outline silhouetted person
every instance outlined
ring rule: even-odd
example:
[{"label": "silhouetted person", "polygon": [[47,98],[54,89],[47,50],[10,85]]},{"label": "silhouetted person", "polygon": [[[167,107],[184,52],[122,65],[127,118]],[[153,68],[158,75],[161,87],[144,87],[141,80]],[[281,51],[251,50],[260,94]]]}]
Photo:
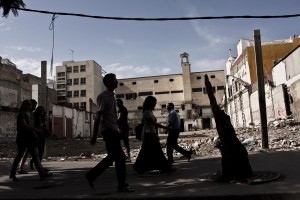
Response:
[{"label": "silhouetted person", "polygon": [[17,135],[16,139],[17,147],[17,153],[12,166],[11,170],[10,177],[13,181],[17,181],[16,174],[17,168],[26,150],[27,149],[32,157],[33,161],[38,172],[41,180],[52,175],[53,174],[45,172],[40,162],[39,155],[38,157],[37,139],[36,132],[40,132],[42,130],[34,128],[34,120],[31,113],[32,105],[30,101],[31,100],[24,100],[20,108],[20,111],[17,116]]},{"label": "silhouetted person", "polygon": [[122,149],[121,142],[121,135],[120,131],[118,127],[117,118],[116,101],[114,95],[114,90],[118,87],[118,82],[115,74],[109,73],[104,76],[103,80],[106,90],[100,94],[97,98],[97,102],[98,110],[96,114],[94,125],[93,134],[90,142],[93,146],[96,142],[99,131],[100,131],[103,137],[106,147],[107,152],[107,156],[103,159],[93,168],[86,173],[86,177],[91,188],[95,188],[93,182],[110,166],[115,162],[115,167],[118,183],[117,189],[121,192],[131,192],[135,191],[126,183],[126,172],[125,155]]},{"label": "silhouetted person", "polygon": [[178,145],[178,139],[180,132],[180,118],[179,114],[175,111],[173,103],[168,103],[167,107],[168,113],[169,111],[168,118],[168,126],[169,128],[167,140],[167,154],[168,160],[170,163],[174,163],[173,154],[173,149],[174,149],[186,157],[187,157],[188,161],[191,159],[192,151],[188,151],[184,149]]},{"label": "silhouetted person", "polygon": [[144,125],[141,138],[143,142],[142,146],[135,163],[134,162],[133,168],[136,172],[141,173],[148,172],[154,170],[159,170],[162,172],[167,172],[172,171],[172,163],[169,163],[164,154],[161,147],[158,135],[157,128],[162,128],[167,129],[169,128],[158,123],[156,118],[153,113],[155,107],[157,102],[156,98],[152,96],[147,96],[143,104],[143,115],[142,120]]},{"label": "silhouetted person", "polygon": [[[28,173],[25,169],[24,171],[24,166],[28,157],[29,153],[29,152],[30,151],[26,150],[22,158],[18,173],[21,174],[28,174]],[[34,99],[30,99],[30,100],[32,107],[30,112],[31,112],[32,117],[33,117],[33,113],[36,108],[37,104],[37,101]],[[29,164],[31,169],[33,170],[33,162],[30,162]]]},{"label": "silhouetted person", "polygon": [[[41,162],[43,157],[46,142],[46,138],[50,135],[49,131],[46,126],[46,115],[45,110],[43,106],[38,106],[33,113],[34,120],[35,124],[35,127],[42,130],[41,132],[37,134],[38,140],[38,144],[39,158]],[[30,162],[30,168],[33,169],[33,159],[31,159]],[[45,171],[49,171],[48,169],[44,168]]]},{"label": "silhouetted person", "polygon": [[129,141],[129,132],[128,117],[128,113],[127,109],[124,105],[122,100],[121,99],[117,99],[116,101],[118,109],[118,123],[119,127],[122,137],[123,143],[124,141],[124,147],[125,145],[127,155],[126,162],[131,162],[130,148]]}]

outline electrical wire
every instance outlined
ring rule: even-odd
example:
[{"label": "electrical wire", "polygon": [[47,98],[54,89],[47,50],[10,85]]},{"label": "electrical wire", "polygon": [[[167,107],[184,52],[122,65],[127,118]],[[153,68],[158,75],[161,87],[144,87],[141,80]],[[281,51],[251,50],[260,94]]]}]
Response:
[{"label": "electrical wire", "polygon": [[288,18],[299,17],[300,15],[300,14],[279,15],[269,15],[255,16],[251,15],[231,16],[216,16],[196,17],[190,17],[170,18],[138,18],[132,17],[134,18],[124,17],[114,17],[100,16],[81,14],[74,13],[56,12],[30,9],[20,8],[14,8],[16,9],[24,11],[33,12],[39,13],[56,15],[73,16],[91,18],[101,19],[118,20],[140,21],[176,21],[195,20],[199,20],[220,19],[235,19],[242,18],[246,19],[257,18],[263,19],[280,18]]}]

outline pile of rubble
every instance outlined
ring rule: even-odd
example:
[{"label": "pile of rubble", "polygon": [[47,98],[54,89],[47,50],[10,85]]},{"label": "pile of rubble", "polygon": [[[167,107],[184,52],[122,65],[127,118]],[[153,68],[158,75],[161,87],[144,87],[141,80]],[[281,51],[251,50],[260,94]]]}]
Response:
[{"label": "pile of rubble", "polygon": [[[295,151],[300,150],[300,136],[299,138],[300,130],[300,125],[292,119],[284,119],[280,120],[277,120],[273,122],[269,123],[268,130],[268,135],[269,151]],[[204,130],[199,133],[203,136],[190,139],[180,139],[180,145],[186,148],[186,149],[193,148],[196,155],[202,157],[206,157],[219,156],[220,154],[219,150],[214,147],[216,142],[218,141],[218,134],[216,130]],[[248,153],[252,153],[257,152],[262,150],[262,135],[261,131],[259,127],[255,127],[251,128],[242,128],[236,129],[236,134],[238,138],[241,142],[247,149]]]},{"label": "pile of rubble", "polygon": [[[104,142],[100,139],[95,146],[91,146],[88,139],[74,139],[70,140],[62,139],[50,139],[47,144],[47,161],[74,161],[95,160],[99,160],[106,156]],[[269,147],[268,151],[295,151],[300,150],[300,125],[296,123],[291,119],[285,119],[281,120],[277,120],[268,124],[268,139]],[[193,132],[187,132],[181,133],[178,141],[179,145],[186,149],[193,149],[195,157],[211,157],[220,156],[220,151],[215,146],[215,144],[218,140],[218,132],[214,129],[210,129]],[[253,127],[251,128],[244,128],[236,129],[236,134],[240,141],[244,145],[249,153],[253,153],[262,151],[261,132],[259,127]],[[15,138],[8,141],[2,142],[1,146],[2,150],[0,153],[0,159],[13,159],[16,152]],[[142,143],[133,136],[130,139],[132,161],[134,161],[138,154]],[[162,146],[165,153],[166,151],[166,135],[160,135]],[[174,157],[181,157],[182,155],[174,151]]]},{"label": "pile of rubble", "polygon": [[[300,149],[300,137],[298,136],[300,132],[300,125],[293,122],[293,120],[278,120],[273,122],[269,124],[268,129],[268,133],[269,151],[296,151]],[[211,157],[220,156],[220,152],[216,147],[215,149],[215,144],[218,140],[218,132],[214,129],[207,130],[203,130],[195,132],[189,132],[181,133],[180,137],[178,141],[179,145],[186,149],[192,149],[194,152],[194,156],[201,157]],[[246,148],[249,153],[253,153],[257,152],[262,151],[261,132],[259,127],[255,127],[251,128],[241,128],[236,130],[236,134],[240,141]],[[87,153],[82,153],[78,156],[66,156],[58,159],[62,161],[67,160],[72,160],[77,161],[89,159],[98,160],[106,156],[103,152],[104,148],[101,152],[97,153],[93,152]],[[137,140],[134,137],[130,139],[131,147],[131,153],[133,162],[137,156],[141,146],[141,142]],[[161,144],[165,153],[166,151],[166,135],[160,135],[161,140]],[[181,157],[182,155],[174,151],[175,157]],[[51,159],[57,159],[56,157]],[[98,147],[94,148],[97,149]]]}]

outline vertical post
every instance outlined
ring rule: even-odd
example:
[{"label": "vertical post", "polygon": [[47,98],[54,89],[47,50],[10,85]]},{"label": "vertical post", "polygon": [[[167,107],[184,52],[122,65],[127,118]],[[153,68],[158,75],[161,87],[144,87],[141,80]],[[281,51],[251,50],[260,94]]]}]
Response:
[{"label": "vertical post", "polygon": [[268,141],[267,119],[266,108],[265,94],[265,90],[263,64],[262,56],[261,43],[260,30],[254,30],[255,53],[256,64],[257,70],[258,92],[259,101],[260,115],[261,128],[262,140],[262,148],[269,148]]},{"label": "vertical post", "polygon": [[[48,103],[48,99],[47,82],[47,61],[41,61],[41,90],[40,94],[38,98],[38,104],[39,106],[43,106],[45,110],[46,118],[46,123],[47,129],[49,126],[49,122]],[[48,158],[47,157],[47,140],[44,147],[44,157]]]}]

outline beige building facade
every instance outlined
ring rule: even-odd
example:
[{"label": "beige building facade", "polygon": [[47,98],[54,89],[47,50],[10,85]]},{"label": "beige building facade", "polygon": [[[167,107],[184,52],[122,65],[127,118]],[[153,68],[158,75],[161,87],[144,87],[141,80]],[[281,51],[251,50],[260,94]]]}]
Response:
[{"label": "beige building facade", "polygon": [[147,96],[151,95],[157,98],[157,104],[154,113],[160,123],[167,123],[167,112],[166,107],[168,102],[173,102],[177,111],[181,117],[182,125],[181,131],[188,131],[209,128],[213,128],[215,123],[214,122],[212,113],[210,107],[210,103],[206,91],[204,80],[204,75],[207,74],[214,88],[216,100],[221,104],[224,93],[225,81],[224,74],[224,70],[200,72],[191,72],[191,66],[189,62],[189,54],[184,52],[184,53],[180,55],[182,72],[181,74],[174,74],[158,76],[142,77],[135,78],[119,79],[119,85],[115,92],[116,94],[116,98],[122,99],[129,112],[129,125],[132,128],[141,121],[143,102]]},{"label": "beige building facade", "polygon": [[58,105],[70,107],[91,112],[94,104],[96,103],[96,99],[99,93],[104,90],[102,71],[102,67],[97,63],[93,60],[88,60],[86,61],[77,61],[79,62],[71,61],[64,61],[61,66],[56,66],[57,97],[57,101]]}]

